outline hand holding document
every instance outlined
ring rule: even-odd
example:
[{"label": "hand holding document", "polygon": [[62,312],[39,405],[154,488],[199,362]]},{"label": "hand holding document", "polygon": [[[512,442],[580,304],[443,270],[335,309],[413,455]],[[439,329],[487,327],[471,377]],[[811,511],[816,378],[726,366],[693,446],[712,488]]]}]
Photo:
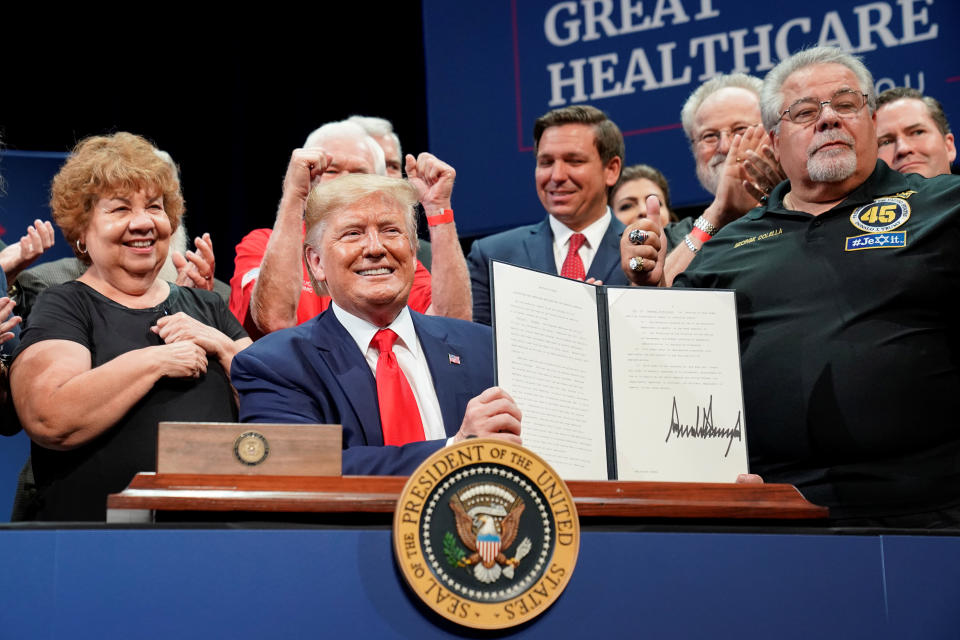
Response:
[{"label": "hand holding document", "polygon": [[748,470],[734,292],[596,286],[493,261],[491,273],[498,384],[511,392],[523,412],[524,444],[546,459],[566,479],[606,479],[709,482],[732,482]]}]

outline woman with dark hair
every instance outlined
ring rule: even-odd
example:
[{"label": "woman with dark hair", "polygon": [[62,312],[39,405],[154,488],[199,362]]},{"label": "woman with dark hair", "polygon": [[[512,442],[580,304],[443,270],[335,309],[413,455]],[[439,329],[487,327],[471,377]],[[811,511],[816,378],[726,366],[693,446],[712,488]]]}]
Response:
[{"label": "woman with dark hair", "polygon": [[670,209],[669,187],[666,178],[659,170],[649,165],[639,164],[624,168],[617,183],[611,192],[610,201],[614,215],[627,226],[639,219],[646,216],[646,200],[649,195],[656,195],[660,203],[661,226],[664,227],[671,222],[676,222],[678,218]]}]

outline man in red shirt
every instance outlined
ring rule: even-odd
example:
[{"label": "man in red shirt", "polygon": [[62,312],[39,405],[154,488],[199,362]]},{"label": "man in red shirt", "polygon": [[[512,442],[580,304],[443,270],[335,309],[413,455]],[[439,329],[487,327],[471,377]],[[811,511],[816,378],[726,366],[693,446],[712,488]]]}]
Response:
[{"label": "man in red shirt", "polygon": [[[330,305],[330,297],[313,292],[302,260],[304,204],[313,185],[351,173],[385,174],[384,153],[380,146],[354,122],[329,123],[311,134],[307,148],[293,151],[284,182],[283,194],[273,229],[257,229],[247,235],[236,248],[235,272],[231,282],[230,308],[252,337],[258,337],[277,330],[297,325],[319,314]],[[428,215],[449,210],[455,170],[427,152],[417,158],[407,155],[408,178],[418,191]],[[470,310],[469,291],[466,287],[442,286],[451,279],[440,278],[436,284],[423,266],[418,262],[408,306],[417,311],[462,318]],[[448,244],[455,245],[454,257],[447,269],[454,273],[465,266],[451,215],[448,222],[431,223],[431,236],[436,244],[438,235]]]}]

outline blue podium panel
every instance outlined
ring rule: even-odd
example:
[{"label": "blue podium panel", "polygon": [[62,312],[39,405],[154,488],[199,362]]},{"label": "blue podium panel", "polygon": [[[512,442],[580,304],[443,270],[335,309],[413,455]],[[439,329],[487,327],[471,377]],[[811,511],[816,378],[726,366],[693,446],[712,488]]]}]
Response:
[{"label": "blue podium panel", "polygon": [[56,531],[0,531],[0,607],[0,638],[52,638],[53,620],[58,614],[55,582],[57,554],[56,547],[60,534]]},{"label": "blue podium panel", "polygon": [[547,614],[551,628],[544,627],[542,638],[570,628],[583,637],[607,633],[639,638],[811,638],[823,636],[824,628],[832,628],[838,637],[877,637],[883,631],[882,602],[882,576],[879,564],[879,538],[775,535],[634,533],[587,533],[582,537],[581,554],[573,579],[556,607]]},{"label": "blue podium panel", "polygon": [[30,439],[21,431],[14,436],[10,437],[0,436],[0,522],[7,522],[11,513],[15,491],[19,474],[30,453]]},{"label": "blue podium panel", "polygon": [[[394,572],[388,532],[302,531],[156,532],[138,531],[109,533],[79,532],[66,533],[60,547],[66,551],[57,580],[57,601],[62,612],[52,637],[75,637],[77,622],[85,620],[91,637],[160,637],[310,638],[357,633],[370,638],[396,635],[407,627],[431,629],[407,601]],[[90,574],[100,566],[96,588],[90,588]],[[140,621],[150,621],[140,629]]]},{"label": "blue podium panel", "polygon": [[[622,605],[643,619],[653,635],[647,637],[686,638],[713,635],[724,637],[813,637],[823,630],[823,620],[832,620],[839,632],[879,631],[882,576],[878,564],[879,545],[877,539],[829,538],[814,536],[658,534],[635,535],[621,534],[618,540],[590,539],[598,556],[609,556],[611,547],[621,551],[636,548],[636,564],[624,558],[619,564],[618,585],[638,584],[635,599],[626,588]],[[598,563],[584,562],[584,574],[597,573],[594,579],[577,579],[572,585],[584,589],[590,582],[603,583],[603,571],[597,571]],[[844,599],[830,596],[838,593],[848,594]]]},{"label": "blue podium panel", "polygon": [[960,638],[960,545],[957,538],[886,536],[883,540],[884,563],[891,635],[899,638],[952,639]]},{"label": "blue podium panel", "polygon": [[[457,637],[466,632],[435,617],[410,595],[393,562],[389,530],[381,529],[216,530],[106,529],[98,530],[0,530],[0,594],[0,638],[175,638]],[[550,610],[522,628],[501,634],[537,638],[582,637],[684,638],[853,638],[956,637],[960,597],[960,537],[937,537],[711,533],[609,532],[586,530],[583,534],[579,559],[570,586]]]}]

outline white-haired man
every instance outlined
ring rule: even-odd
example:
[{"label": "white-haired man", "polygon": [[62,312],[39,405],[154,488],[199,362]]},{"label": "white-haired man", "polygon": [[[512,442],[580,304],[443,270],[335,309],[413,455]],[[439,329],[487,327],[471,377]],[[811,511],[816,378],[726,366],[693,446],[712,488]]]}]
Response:
[{"label": "white-haired man", "polygon": [[326,312],[297,327],[265,336],[232,362],[231,376],[240,398],[240,420],[250,422],[335,423],[343,426],[343,474],[408,474],[429,455],[449,443],[475,436],[501,438],[520,444],[520,411],[510,396],[494,385],[491,328],[470,322],[418,314],[406,306],[415,274],[416,216],[414,209],[421,191],[403,180],[374,175],[352,175],[315,187],[306,204],[306,240],[303,253],[312,279],[327,289],[333,302]]},{"label": "white-haired man", "polygon": [[384,118],[368,116],[352,115],[346,121],[355,123],[362,127],[378,144],[384,152],[386,175],[391,177],[402,178],[403,158],[401,144],[399,138],[395,132],[392,123]]},{"label": "white-haired man", "polygon": [[703,244],[725,226],[753,207],[784,178],[761,124],[760,97],[762,82],[759,78],[740,73],[719,75],[701,84],[688,98],[681,110],[681,121],[695,160],[697,177],[704,189],[715,196],[734,139],[740,136],[739,153],[730,160],[737,163],[741,180],[723,210],[718,208],[715,200],[695,221],[686,218],[664,228],[669,251],[663,271],[668,285],[690,263]]},{"label": "white-haired man", "polygon": [[[300,324],[324,311],[330,305],[330,298],[312,289],[300,252],[303,242],[303,209],[312,185],[355,173],[386,175],[384,150],[356,122],[327,123],[309,135],[302,149],[294,149],[286,174],[281,202],[273,229],[258,229],[247,235],[237,247],[231,289],[230,309],[254,337]],[[407,170],[412,183],[420,190],[421,202],[427,210],[442,212],[437,221],[438,261],[447,265],[434,280],[419,261],[410,300],[411,308],[421,312],[469,319],[471,311],[469,286],[465,263],[452,219],[451,201],[455,170],[427,152],[416,157],[407,155]]]},{"label": "white-haired man", "polygon": [[[820,47],[797,53],[776,66],[765,79],[761,102],[764,124],[788,180],[775,187],[767,202],[728,226],[677,279],[675,285],[736,290],[751,470],[770,481],[795,483],[810,500],[830,507],[832,516],[844,523],[927,527],[960,525],[960,444],[952,398],[960,382],[960,346],[944,301],[960,295],[960,270],[953,243],[960,220],[960,180],[950,175],[930,179],[897,173],[877,158],[874,80],[859,59],[834,48]],[[739,181],[739,173],[728,162],[716,193],[722,207]],[[623,241],[624,259],[650,257],[650,249]],[[630,272],[636,284],[651,283],[649,265],[642,273]]]}]

